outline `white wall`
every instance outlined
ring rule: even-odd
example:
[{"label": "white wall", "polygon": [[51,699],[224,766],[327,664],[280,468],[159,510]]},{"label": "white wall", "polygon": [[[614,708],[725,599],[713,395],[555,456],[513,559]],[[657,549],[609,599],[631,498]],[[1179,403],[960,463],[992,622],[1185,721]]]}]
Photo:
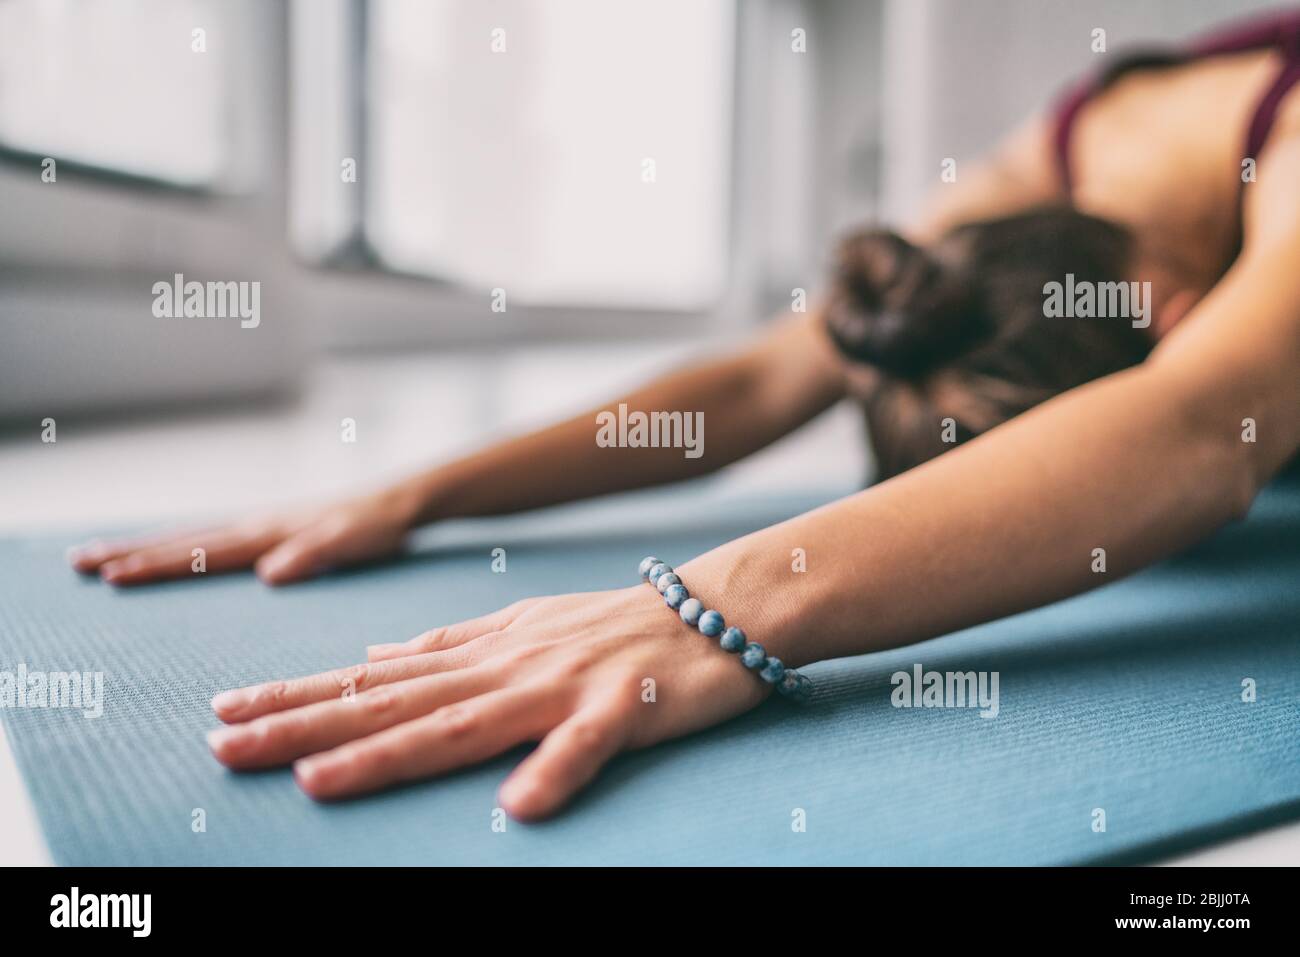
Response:
[{"label": "white wall", "polygon": [[[942,158],[974,159],[1019,120],[1048,105],[1072,78],[1104,64],[1103,58],[1135,46],[1163,45],[1200,32],[1213,25],[1279,4],[1264,0],[885,0],[884,34],[885,72],[883,215],[893,221],[911,215],[938,178]],[[1107,54],[1091,52],[1092,30],[1106,29]]]}]

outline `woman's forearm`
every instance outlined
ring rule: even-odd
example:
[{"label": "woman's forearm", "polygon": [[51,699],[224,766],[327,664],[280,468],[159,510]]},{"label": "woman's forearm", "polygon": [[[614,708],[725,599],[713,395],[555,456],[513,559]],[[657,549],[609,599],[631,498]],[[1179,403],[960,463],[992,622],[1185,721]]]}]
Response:
[{"label": "woman's forearm", "polygon": [[[417,502],[417,524],[444,518],[516,512],[624,490],[677,481],[713,471],[761,448],[812,418],[839,398],[842,392],[833,358],[811,315],[779,323],[746,351],[672,372],[626,395],[553,426],[499,443],[405,481],[401,488]],[[691,446],[637,447],[598,441],[602,426],[596,415],[607,413],[604,439],[619,439],[619,420],[653,412],[677,413],[683,427],[672,434],[690,438]]]},{"label": "woman's forearm", "polygon": [[[1175,387],[1150,367],[1140,367],[1078,389],[894,480],[728,544],[687,564],[680,571],[688,586],[721,609],[739,605],[731,615],[771,651],[794,665],[914,642],[1051,602],[1105,583],[1176,551],[1243,513],[1254,490],[1252,466],[1232,420],[1235,410],[1170,392]],[[805,571],[792,571],[793,550],[803,549]]]}]

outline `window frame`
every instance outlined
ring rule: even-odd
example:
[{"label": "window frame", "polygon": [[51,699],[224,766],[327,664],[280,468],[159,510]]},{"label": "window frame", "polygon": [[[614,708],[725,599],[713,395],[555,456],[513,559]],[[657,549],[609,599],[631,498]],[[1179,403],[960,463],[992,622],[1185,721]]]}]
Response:
[{"label": "window frame", "polygon": [[[485,343],[574,338],[643,339],[649,329],[664,335],[693,335],[724,332],[727,328],[751,323],[763,307],[764,294],[751,280],[761,273],[759,244],[747,240],[763,225],[753,214],[763,205],[754,162],[763,124],[754,99],[764,74],[763,63],[755,54],[755,30],[770,13],[770,3],[736,1],[733,70],[733,110],[730,137],[731,170],[727,233],[729,252],[723,292],[711,307],[693,310],[589,305],[511,303],[506,313],[492,314],[487,292],[424,274],[398,271],[387,266],[366,235],[364,207],[356,203],[346,230],[311,265],[320,279],[339,274],[367,280],[364,284],[335,284],[329,303],[321,301],[329,342],[340,348]],[[341,0],[346,10],[334,12],[356,24],[346,56],[353,89],[361,92],[346,106],[353,114],[344,125],[354,132],[345,154],[365,162],[365,28],[370,0]],[[358,320],[355,313],[364,297],[378,295],[384,315]],[[312,0],[292,0],[294,8],[307,6]]]},{"label": "window frame", "polygon": [[[400,274],[385,269],[358,228],[322,255],[302,257],[291,240],[290,77],[305,65],[293,57],[295,18],[304,9],[321,16],[328,5],[320,0],[231,0],[228,6],[250,39],[235,93],[247,140],[237,147],[260,176],[245,192],[173,184],[60,159],[59,200],[46,220],[49,185],[39,183],[39,158],[20,150],[0,149],[0,185],[26,221],[41,221],[49,235],[34,244],[0,225],[0,254],[12,267],[29,268],[28,283],[46,281],[52,275],[90,288],[110,272],[155,277],[179,262],[196,263],[194,269],[236,274],[254,269],[265,285],[274,284],[299,315],[300,337],[311,349],[380,350],[581,339],[633,340],[651,335],[705,337],[752,324],[769,311],[789,304],[789,281],[814,282],[808,264],[776,264],[783,277],[772,289],[770,229],[779,228],[763,214],[774,184],[764,182],[764,157],[772,145],[774,120],[764,108],[769,85],[770,32],[788,22],[819,23],[826,15],[815,0],[747,0],[737,3],[728,235],[730,251],[725,291],[713,307],[697,311],[512,303],[507,314],[491,314],[486,294],[435,278]],[[134,236],[143,220],[168,239],[164,250],[145,242],[106,244],[104,236]],[[364,25],[368,0],[330,0],[331,10]],[[352,69],[363,72],[364,33],[350,32]],[[364,95],[354,95],[350,106],[352,130],[362,130]],[[91,237],[78,235],[78,224],[91,216],[98,224]],[[806,180],[817,182],[819,170],[806,167]],[[804,247],[817,250],[819,241],[810,235]],[[364,161],[359,141],[350,154]],[[359,75],[351,88],[362,94]]]}]

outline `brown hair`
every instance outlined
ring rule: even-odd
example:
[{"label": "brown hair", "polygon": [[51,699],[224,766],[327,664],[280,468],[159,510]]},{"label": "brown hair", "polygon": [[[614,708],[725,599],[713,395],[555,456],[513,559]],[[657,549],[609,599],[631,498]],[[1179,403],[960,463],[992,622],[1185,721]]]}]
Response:
[{"label": "brown hair", "polygon": [[1076,282],[1122,282],[1133,253],[1132,236],[1119,225],[1063,207],[1049,207],[1005,218],[959,225],[930,248],[922,248],[885,229],[853,234],[841,244],[836,274],[826,313],[826,327],[840,351],[852,361],[870,364],[878,373],[865,400],[868,427],[882,478],[893,476],[952,447],[941,439],[941,419],[954,418],[958,442],[977,435],[1061,392],[1143,361],[1152,345],[1143,331],[1124,319],[1063,319],[1044,316],[1045,285],[1073,274]]}]

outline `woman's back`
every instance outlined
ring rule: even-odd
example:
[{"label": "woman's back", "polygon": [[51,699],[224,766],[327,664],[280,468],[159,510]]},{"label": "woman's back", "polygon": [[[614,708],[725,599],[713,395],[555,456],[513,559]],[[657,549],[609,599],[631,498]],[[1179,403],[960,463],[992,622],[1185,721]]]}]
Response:
[{"label": "woman's back", "polygon": [[[1265,44],[1252,49],[1202,55],[1193,50],[1185,62],[1122,71],[1118,77],[1091,90],[1085,87],[1064,104],[1055,131],[1058,164],[1075,205],[1082,211],[1120,222],[1134,230],[1148,247],[1162,250],[1201,288],[1208,289],[1222,276],[1237,254],[1241,239],[1242,191],[1261,170],[1242,166],[1282,138],[1300,133],[1300,16],[1287,15],[1243,42]],[[1214,49],[1217,38],[1212,37],[1205,47]]]}]

